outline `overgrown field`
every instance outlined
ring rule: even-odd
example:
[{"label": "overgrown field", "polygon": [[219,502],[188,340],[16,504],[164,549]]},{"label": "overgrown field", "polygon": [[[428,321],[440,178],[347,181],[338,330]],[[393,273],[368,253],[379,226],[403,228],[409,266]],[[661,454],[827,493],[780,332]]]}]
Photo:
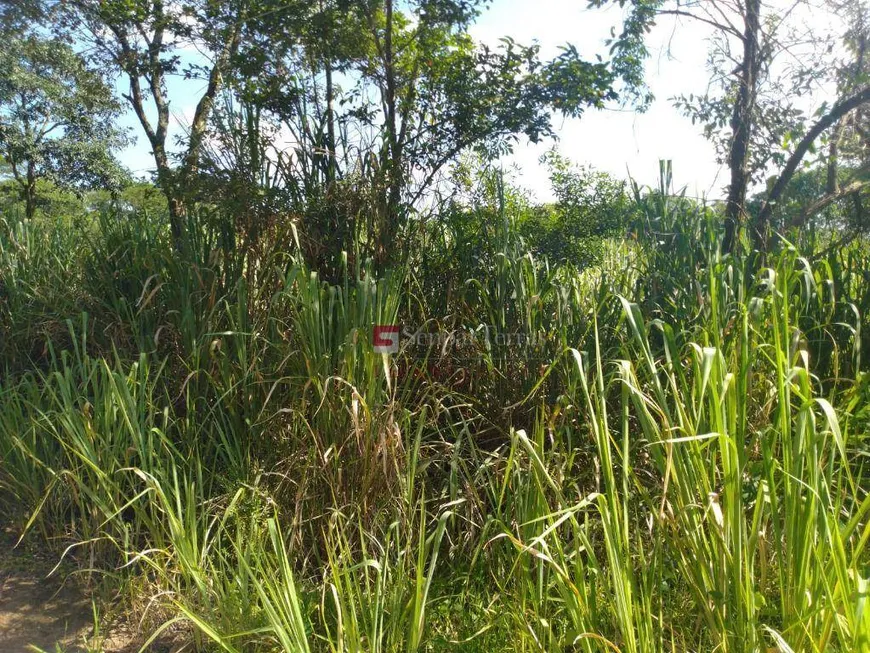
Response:
[{"label": "overgrown field", "polygon": [[[204,213],[189,216],[188,241],[178,250],[161,222],[143,214],[104,213],[77,224],[4,215],[0,221],[0,516],[25,538],[72,560],[100,597],[142,629],[142,644],[169,633],[192,650],[255,651],[870,651],[870,500],[867,363],[870,250],[860,239],[845,249],[826,249],[824,235],[809,233],[766,254],[722,256],[720,220],[714,211],[662,190],[637,192],[637,218],[626,237],[607,240],[593,266],[549,265],[527,253],[503,204],[490,237],[491,255],[465,255],[456,237],[428,231],[401,268],[378,275],[354,257],[333,279],[323,280],[305,264],[292,223],[273,228],[256,249],[244,248]],[[437,337],[408,339],[398,355],[373,352],[372,326],[390,324]]]}]

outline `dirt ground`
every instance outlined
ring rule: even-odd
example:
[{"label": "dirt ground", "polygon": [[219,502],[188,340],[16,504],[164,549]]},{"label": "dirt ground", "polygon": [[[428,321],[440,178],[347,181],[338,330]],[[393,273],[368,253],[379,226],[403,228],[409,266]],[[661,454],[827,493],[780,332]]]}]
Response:
[{"label": "dirt ground", "polygon": [[0,653],[23,653],[37,648],[53,653],[59,649],[65,651],[87,651],[84,645],[91,633],[93,617],[90,602],[72,578],[65,578],[61,570],[49,576],[53,566],[48,559],[24,547],[16,547],[13,533],[0,532]]},{"label": "dirt ground", "polygon": [[[122,624],[102,624],[99,638],[94,638],[94,617],[92,603],[84,586],[64,566],[52,573],[58,557],[43,555],[24,546],[15,547],[15,538],[0,527],[0,653],[24,653],[43,650],[47,653],[137,653],[141,645],[141,638],[137,638]],[[175,648],[163,641],[148,648],[154,653],[170,651]]]},{"label": "dirt ground", "polygon": [[90,604],[84,596],[71,587],[65,586],[58,580],[41,578],[30,574],[3,570],[0,574],[0,651],[12,653],[28,651],[31,645],[53,653],[59,645],[63,651],[87,650],[82,646],[92,629]]}]

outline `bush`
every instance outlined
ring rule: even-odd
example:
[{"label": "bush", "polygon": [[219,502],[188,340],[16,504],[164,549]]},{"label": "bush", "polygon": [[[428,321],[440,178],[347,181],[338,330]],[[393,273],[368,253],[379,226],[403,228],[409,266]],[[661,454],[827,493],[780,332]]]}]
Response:
[{"label": "bush", "polygon": [[544,157],[550,169],[550,178],[556,203],[532,207],[519,219],[519,231],[531,250],[555,263],[570,263],[581,268],[600,262],[601,240],[620,235],[631,221],[636,209],[627,191],[625,182],[616,179],[607,173],[573,165],[554,150]]}]

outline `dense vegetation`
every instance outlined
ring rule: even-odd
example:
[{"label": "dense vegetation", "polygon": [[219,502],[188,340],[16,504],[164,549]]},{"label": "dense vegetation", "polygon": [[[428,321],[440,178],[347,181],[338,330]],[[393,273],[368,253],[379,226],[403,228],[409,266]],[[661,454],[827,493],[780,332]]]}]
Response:
[{"label": "dense vegetation", "polygon": [[[870,249],[863,212],[867,196],[866,71],[867,15],[856,11],[837,76],[839,99],[807,125],[786,110],[743,98],[759,55],[744,36],[749,62],[724,99],[684,100],[684,110],[721,127],[730,109],[749,133],[711,131],[732,157],[732,188],[726,203],[696,201],[673,187],[670,164],[662,161],[659,186],[651,189],[573,164],[555,151],[546,157],[555,201],[539,204],[491,162],[521,133],[535,139],[551,132],[551,111],[574,115],[620,96],[647,102],[639,74],[644,31],[669,3],[633,2],[607,59],[586,62],[570,47],[551,62],[510,41],[498,52],[476,47],[466,32],[476,3],[422,2],[402,14],[388,2],[302,4],[276,16],[273,3],[23,2],[37,22],[63,11],[66,46],[54,50],[8,15],[4,29],[22,45],[1,52],[17,64],[0,72],[0,150],[6,179],[0,186],[0,513],[23,546],[39,546],[72,567],[94,595],[95,623],[121,614],[146,651],[158,641],[203,651],[870,651],[870,438],[870,389],[866,350],[870,340]],[[156,162],[153,182],[127,179],[111,154],[126,138],[114,127],[119,109],[88,57],[123,77]],[[215,54],[187,70],[210,81],[175,160],[167,148],[167,75],[180,73],[186,62],[172,53],[190,40]],[[751,177],[767,171],[763,138],[781,139],[787,118],[790,132],[767,191],[746,199]],[[399,325],[399,351],[375,352],[374,327]],[[824,156],[803,161],[831,125]],[[295,134],[295,151],[280,148],[281,130]],[[84,647],[103,648],[99,627]],[[138,110],[149,93],[157,114]]]},{"label": "dense vegetation", "polygon": [[[2,245],[4,382],[0,400],[3,512],[32,537],[53,543],[119,598],[149,633],[172,627],[200,646],[234,650],[539,650],[745,650],[765,646],[790,650],[858,650],[867,645],[870,621],[865,605],[868,526],[866,410],[869,388],[861,357],[866,338],[868,252],[862,242],[815,258],[812,239],[766,257],[722,257],[717,213],[662,190],[638,192],[628,238],[606,240],[598,265],[582,270],[568,264],[551,267],[525,250],[505,191],[476,206],[478,240],[493,246],[471,255],[445,237],[450,273],[419,260],[379,277],[360,265],[331,285],[303,262],[291,224],[255,255],[227,247],[205,216],[179,258],[163,221],[143,213],[102,213],[83,224],[3,218]],[[462,346],[407,347],[397,355],[372,353],[371,325],[394,323],[460,335],[487,325],[498,332],[530,336],[513,348],[466,337]]]}]

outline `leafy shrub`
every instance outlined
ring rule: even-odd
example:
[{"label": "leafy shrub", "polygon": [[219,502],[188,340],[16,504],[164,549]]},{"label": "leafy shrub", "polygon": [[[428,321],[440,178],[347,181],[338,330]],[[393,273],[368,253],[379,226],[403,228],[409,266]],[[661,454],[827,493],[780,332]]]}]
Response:
[{"label": "leafy shrub", "polygon": [[582,268],[600,262],[601,240],[618,235],[625,230],[635,211],[631,198],[626,191],[626,184],[607,173],[576,165],[554,151],[544,156],[550,170],[551,185],[556,198],[556,203],[531,207],[519,219],[519,231],[531,251],[555,263],[570,263]]}]

